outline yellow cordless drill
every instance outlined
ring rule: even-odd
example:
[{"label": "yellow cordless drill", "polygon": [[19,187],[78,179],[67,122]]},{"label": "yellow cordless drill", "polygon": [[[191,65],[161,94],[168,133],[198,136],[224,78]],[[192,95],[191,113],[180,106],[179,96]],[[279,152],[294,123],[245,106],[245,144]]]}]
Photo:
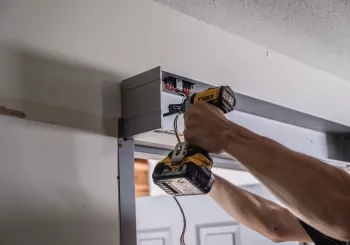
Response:
[{"label": "yellow cordless drill", "polygon": [[[154,182],[167,193],[174,196],[193,195],[204,194],[209,192],[212,186],[214,179],[212,172],[210,170],[213,164],[212,158],[208,152],[196,146],[190,145],[185,142],[181,142],[176,145],[175,149],[171,152],[155,166],[152,176]],[[210,88],[207,90],[187,96],[181,104],[171,104],[168,106],[169,112],[162,115],[167,116],[174,114],[185,113],[186,111],[191,105],[200,101],[206,102],[219,108],[225,113],[227,113],[235,109],[236,99],[231,88],[227,86],[222,86],[220,87]]]}]

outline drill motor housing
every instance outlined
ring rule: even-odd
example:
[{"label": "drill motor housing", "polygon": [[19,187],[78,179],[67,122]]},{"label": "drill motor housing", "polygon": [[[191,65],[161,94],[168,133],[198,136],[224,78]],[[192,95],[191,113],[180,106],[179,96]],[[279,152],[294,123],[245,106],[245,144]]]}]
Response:
[{"label": "drill motor housing", "polygon": [[[196,146],[190,145],[184,142],[181,142],[176,145],[175,149],[168,154],[169,155],[156,164],[152,175],[153,181],[168,194],[175,196],[194,195],[205,194],[210,191],[214,181],[214,177],[210,169],[212,168],[213,164],[212,158],[208,152]],[[236,101],[233,91],[229,86],[220,86],[222,87],[210,88],[207,90],[193,94],[185,98],[182,104],[170,104],[168,108],[170,111],[162,115],[165,117],[174,114],[185,113],[192,104],[200,102],[200,101],[208,103],[219,108],[225,113],[227,113],[235,109]]]}]

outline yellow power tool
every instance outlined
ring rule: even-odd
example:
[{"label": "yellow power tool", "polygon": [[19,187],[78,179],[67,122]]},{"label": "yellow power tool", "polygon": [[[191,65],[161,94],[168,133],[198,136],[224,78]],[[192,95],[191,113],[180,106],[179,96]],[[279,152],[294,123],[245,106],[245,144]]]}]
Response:
[{"label": "yellow power tool", "polygon": [[[214,180],[213,174],[210,170],[213,165],[213,160],[209,153],[202,149],[196,146],[190,145],[185,142],[181,142],[176,145],[174,150],[169,153],[167,157],[158,162],[153,172],[152,177],[154,182],[167,193],[174,196],[206,194],[210,191]],[[220,108],[225,114],[235,109],[236,99],[231,88],[227,86],[222,86],[220,87],[210,88],[207,90],[187,96],[181,104],[170,104],[168,107],[169,111],[162,116],[168,116],[174,114],[185,113],[186,111],[191,105],[200,101],[206,102]]]}]

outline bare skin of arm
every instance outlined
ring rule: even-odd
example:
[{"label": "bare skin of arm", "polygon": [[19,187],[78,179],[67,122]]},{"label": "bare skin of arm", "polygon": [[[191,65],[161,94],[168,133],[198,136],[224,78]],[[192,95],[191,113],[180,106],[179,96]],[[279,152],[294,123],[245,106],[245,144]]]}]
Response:
[{"label": "bare skin of arm", "polygon": [[350,241],[350,175],[343,171],[316,159],[293,151],[272,140],[256,134],[226,119],[223,113],[216,108],[204,103],[199,103],[192,106],[185,115],[185,137],[187,142],[199,146],[208,151],[217,153],[226,152],[241,163],[271,191],[294,215],[330,237],[345,241]]},{"label": "bare skin of arm", "polygon": [[297,241],[310,242],[310,238],[302,227],[297,219],[291,212],[275,203],[239,188],[218,176],[215,176],[214,184],[209,194],[226,212],[239,222],[261,234],[274,242]]}]

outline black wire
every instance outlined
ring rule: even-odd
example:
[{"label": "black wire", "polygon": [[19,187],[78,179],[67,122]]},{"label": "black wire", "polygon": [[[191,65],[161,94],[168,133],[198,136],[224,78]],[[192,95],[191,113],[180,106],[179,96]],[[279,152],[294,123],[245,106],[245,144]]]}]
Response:
[{"label": "black wire", "polygon": [[184,238],[186,230],[186,217],[182,207],[180,203],[176,197],[177,196],[173,196],[173,197],[177,204],[181,212],[183,219],[183,229],[180,239],[180,245],[186,245],[185,242]]},{"label": "black wire", "polygon": [[186,93],[180,91],[176,91],[177,94],[184,97],[186,96]]}]

